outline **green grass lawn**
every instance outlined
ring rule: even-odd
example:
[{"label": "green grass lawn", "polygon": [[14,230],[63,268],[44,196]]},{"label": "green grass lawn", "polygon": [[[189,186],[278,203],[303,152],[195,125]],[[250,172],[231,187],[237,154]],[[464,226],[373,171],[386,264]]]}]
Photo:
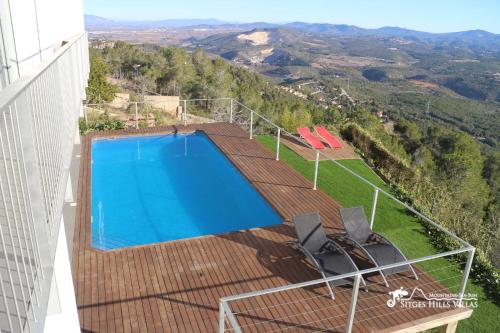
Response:
[{"label": "green grass lawn", "polygon": [[[434,254],[439,252],[429,241],[418,219],[402,206],[379,192],[377,210],[374,225],[374,230],[384,235],[396,244],[409,259]],[[368,217],[370,213],[373,200],[373,190],[371,186],[361,181],[330,161],[321,161],[319,165],[318,188],[333,198],[344,207],[363,206]],[[500,332],[499,307],[486,297],[482,287],[473,284],[469,279],[467,292],[479,294],[479,306],[475,309],[471,318],[460,322],[457,332]],[[418,264],[452,292],[458,292],[463,270],[459,266],[444,258],[440,258]],[[286,147],[281,144],[280,151],[280,159],[290,165],[308,179],[313,180],[314,174],[314,162],[307,161]],[[361,160],[344,160],[340,163],[386,191],[390,193],[391,189]],[[274,153],[276,149],[276,141],[274,137],[268,136],[259,136],[255,138]]]}]

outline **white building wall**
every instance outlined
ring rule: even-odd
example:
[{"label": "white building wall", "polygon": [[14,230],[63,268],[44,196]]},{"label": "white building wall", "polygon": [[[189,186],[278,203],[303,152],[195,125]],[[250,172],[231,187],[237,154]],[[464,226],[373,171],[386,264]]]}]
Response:
[{"label": "white building wall", "polygon": [[80,135],[78,129],[75,133],[71,164],[69,170],[69,176],[67,182],[63,214],[60,225],[54,264],[54,273],[50,289],[44,332],[49,333],[57,332],[72,333],[80,332],[80,327],[71,270],[71,259],[74,224],[76,213],[76,204],[75,200],[77,196],[76,190],[79,175],[80,157]]},{"label": "white building wall", "polygon": [[[0,101],[10,98],[13,89],[17,89],[17,86],[29,81],[29,77],[54,60],[55,52],[67,41],[72,40],[84,32],[82,0],[0,0]],[[70,254],[68,248],[72,237],[67,238],[66,227],[70,230],[73,226],[74,214],[69,216],[63,216],[58,233],[57,242],[53,265],[53,273],[51,282],[45,321],[38,321],[44,324],[44,332],[76,332],[80,331],[71,271]],[[85,96],[83,90],[73,91],[61,86],[59,82],[53,85],[47,84],[39,84],[40,94],[48,94],[50,89],[61,88],[57,91],[65,91],[80,100]],[[86,80],[88,67],[83,69],[78,57],[72,59],[70,66],[62,66],[65,71],[71,70],[82,74],[81,78]],[[65,107],[62,111],[73,114],[82,108],[71,110],[76,106],[70,96],[63,99],[59,104]],[[78,84],[78,74],[72,75],[66,72],[69,87]],[[74,205],[72,197],[66,199],[66,205]],[[43,303],[48,298],[41,298]],[[86,50],[82,55],[86,58]],[[61,80],[56,73],[55,78]],[[86,63],[86,59],[80,59]],[[72,180],[68,179],[70,185]],[[70,192],[72,187],[68,186]]]},{"label": "white building wall", "polygon": [[9,66],[10,83],[14,81],[20,76],[28,75],[41,61],[50,59],[54,51],[58,49],[64,42],[84,31],[83,12],[82,0],[2,0],[0,6],[1,34],[3,38],[3,45],[7,57],[5,66]]},{"label": "white building wall", "polygon": [[47,316],[45,322],[44,332],[51,333],[61,332],[62,333],[76,333],[80,332],[80,328],[71,271],[71,265],[69,260],[64,221],[61,221],[59,232],[58,242],[55,256],[54,271],[49,297],[47,312]]}]

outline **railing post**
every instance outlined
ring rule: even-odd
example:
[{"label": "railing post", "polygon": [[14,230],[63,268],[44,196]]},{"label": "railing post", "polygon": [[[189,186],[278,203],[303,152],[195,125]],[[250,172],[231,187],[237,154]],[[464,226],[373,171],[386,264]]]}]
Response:
[{"label": "railing post", "polygon": [[377,188],[375,188],[374,194],[372,207],[371,212],[370,223],[370,227],[373,231],[373,226],[376,213],[377,203],[378,199],[379,189]]},{"label": "railing post", "polygon": [[319,151],[316,151],[315,167],[314,180],[313,190],[316,190],[317,188],[318,169],[319,167]]},{"label": "railing post", "polygon": [[276,160],[279,160],[280,148],[280,142],[281,132],[281,128],[278,127],[277,137],[276,152]]},{"label": "railing post", "polygon": [[233,123],[233,100],[231,97],[230,102],[230,112],[229,123]]},{"label": "railing post", "polygon": [[140,128],[139,127],[138,120],[138,104],[139,103],[135,102],[135,119],[136,129]]},{"label": "railing post", "polygon": [[473,259],[475,253],[475,249],[476,248],[472,247],[468,254],[468,257],[461,284],[459,295],[459,303],[460,307],[462,304],[462,300],[464,296],[467,282],[468,278],[472,265]]},{"label": "railing post", "polygon": [[87,106],[84,106],[84,113],[85,125],[88,125],[88,116],[87,114],[88,110]]},{"label": "railing post", "polygon": [[183,114],[184,126],[188,125],[187,124],[187,102],[185,99],[183,102]]},{"label": "railing post", "polygon": [[249,138],[252,139],[253,139],[253,111],[251,111],[250,116],[250,134]]},{"label": "railing post", "polygon": [[232,312],[227,302],[223,301],[222,300],[221,305],[224,309],[224,313],[225,313],[228,319],[228,321],[231,325],[231,329],[236,333],[242,333],[241,327],[239,325],[236,318]]},{"label": "railing post", "polygon": [[360,280],[361,280],[361,274],[360,276],[359,274],[354,277],[353,290],[350,306],[348,316],[346,327],[346,333],[351,333],[355,314],[356,307],[358,296]]},{"label": "railing post", "polygon": [[223,301],[221,301],[219,305],[219,333],[224,333],[225,329],[225,312],[223,304]]}]

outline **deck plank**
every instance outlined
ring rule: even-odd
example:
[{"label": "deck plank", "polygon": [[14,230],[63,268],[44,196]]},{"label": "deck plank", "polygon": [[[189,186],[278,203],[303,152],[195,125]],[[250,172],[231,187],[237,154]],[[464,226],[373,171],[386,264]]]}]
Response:
[{"label": "deck plank", "polygon": [[[291,220],[294,214],[310,211],[319,211],[326,230],[331,233],[341,231],[339,212],[340,205],[320,190],[312,190],[312,183],[282,161],[276,161],[275,156],[235,125],[222,123],[172,127],[152,128],[133,131],[113,131],[97,133],[82,139],[82,156],[78,195],[78,206],[75,227],[72,267],[81,331],[93,332],[216,332],[218,325],[219,297],[316,279],[321,276],[305,262],[302,255],[286,244],[295,237]],[[208,136],[285,221],[281,225],[224,234],[107,251],[94,250],[91,246],[91,163],[91,141],[93,137],[203,130]],[[288,332],[344,331],[351,294],[351,286],[335,288],[336,299],[332,302],[325,285],[317,286],[234,302],[230,305],[245,333],[284,330]],[[454,309],[391,309],[386,306],[387,293],[393,289],[380,285],[381,277],[373,276],[369,278],[369,292],[360,291],[354,332],[376,331],[443,314]],[[419,271],[420,281],[398,275],[389,277],[390,286],[410,288],[424,284],[435,290],[444,288],[427,274]]]}]

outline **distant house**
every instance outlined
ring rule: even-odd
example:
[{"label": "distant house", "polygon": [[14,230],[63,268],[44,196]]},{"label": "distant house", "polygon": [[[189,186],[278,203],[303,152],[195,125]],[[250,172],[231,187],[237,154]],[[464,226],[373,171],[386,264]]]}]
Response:
[{"label": "distant house", "polygon": [[91,39],[93,40],[89,40],[89,45],[91,48],[102,49],[107,48],[105,47],[113,48],[115,44],[115,42],[113,41],[101,39]]}]

